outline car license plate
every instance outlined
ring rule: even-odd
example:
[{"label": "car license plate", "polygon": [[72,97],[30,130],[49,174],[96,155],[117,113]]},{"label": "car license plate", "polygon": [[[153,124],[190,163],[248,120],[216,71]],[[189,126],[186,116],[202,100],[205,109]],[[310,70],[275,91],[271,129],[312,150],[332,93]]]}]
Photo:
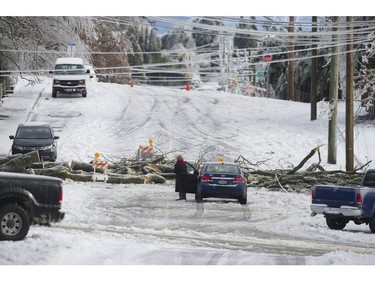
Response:
[{"label": "car license plate", "polygon": [[219,180],[218,183],[220,184],[224,184],[222,185],[227,184],[227,181],[225,180]]},{"label": "car license plate", "polygon": [[69,88],[65,90],[68,92],[73,92],[73,89]]}]

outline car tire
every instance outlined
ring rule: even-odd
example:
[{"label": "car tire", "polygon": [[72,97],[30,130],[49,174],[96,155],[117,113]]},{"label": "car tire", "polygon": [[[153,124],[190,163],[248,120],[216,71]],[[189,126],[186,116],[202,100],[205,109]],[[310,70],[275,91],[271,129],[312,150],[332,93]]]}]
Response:
[{"label": "car tire", "polygon": [[28,214],[25,209],[20,206],[16,204],[9,204],[0,208],[0,240],[7,240],[16,241],[23,240],[26,236],[29,230],[30,226],[30,219]]},{"label": "car tire", "polygon": [[52,97],[55,98],[57,97],[57,91],[53,90],[52,93]]},{"label": "car tire", "polygon": [[375,218],[371,218],[369,222],[369,227],[371,232],[374,233],[375,233]]},{"label": "car tire", "polygon": [[238,201],[241,205],[246,205],[247,203],[247,197],[243,197],[245,198],[239,198]]},{"label": "car tire", "polygon": [[86,90],[82,92],[82,97],[87,97],[87,91]]},{"label": "car tire", "polygon": [[195,195],[195,201],[198,203],[202,202],[202,198],[201,194],[197,192]]},{"label": "car tire", "polygon": [[340,230],[344,229],[347,223],[347,220],[342,219],[338,218],[327,217],[326,219],[326,223],[329,228],[335,230]]}]

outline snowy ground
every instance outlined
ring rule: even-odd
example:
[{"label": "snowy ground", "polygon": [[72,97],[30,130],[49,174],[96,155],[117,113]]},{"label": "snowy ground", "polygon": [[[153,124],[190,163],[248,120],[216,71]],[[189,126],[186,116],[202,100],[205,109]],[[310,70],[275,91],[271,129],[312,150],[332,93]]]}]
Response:
[{"label": "snowy ground", "polygon": [[[180,265],[373,265],[375,261],[375,237],[365,225],[358,226],[351,223],[342,231],[329,230],[322,216],[310,217],[310,194],[308,190],[300,193],[271,192],[265,189],[248,188],[248,203],[245,207],[231,200],[208,200],[197,205],[190,194],[187,202],[176,202],[172,181],[162,185],[113,185],[102,183],[78,183],[66,181],[64,188],[63,210],[67,215],[62,222],[51,227],[33,226],[25,240],[18,242],[0,242],[0,264],[11,265]],[[223,155],[228,162],[242,155],[253,162],[267,160],[262,168],[296,165],[317,145],[327,143],[327,116],[324,105],[319,106],[320,120],[310,122],[309,104],[239,96],[221,92],[177,90],[166,88],[118,85],[101,83],[91,84],[87,98],[64,96],[53,99],[51,95],[51,80],[45,77],[43,83],[33,86],[17,85],[15,94],[6,98],[0,106],[0,154],[8,154],[11,144],[8,136],[14,134],[18,123],[30,120],[48,121],[54,126],[58,135],[58,161],[80,160],[89,162],[97,151],[109,159],[117,160],[123,157],[133,157],[139,145],[146,145],[151,137],[158,150],[171,153],[171,159],[180,152],[190,161],[196,160],[202,152],[208,152],[206,160],[214,160]],[[370,149],[375,132],[373,124],[364,122],[355,127],[355,141],[356,166],[375,158],[375,151]],[[323,164],[328,169],[345,169],[345,143],[340,135],[338,147],[338,165]],[[339,132],[344,132],[344,104],[339,105]],[[325,145],[322,149],[322,161],[326,163],[327,151]],[[306,166],[318,160],[314,157]]]}]

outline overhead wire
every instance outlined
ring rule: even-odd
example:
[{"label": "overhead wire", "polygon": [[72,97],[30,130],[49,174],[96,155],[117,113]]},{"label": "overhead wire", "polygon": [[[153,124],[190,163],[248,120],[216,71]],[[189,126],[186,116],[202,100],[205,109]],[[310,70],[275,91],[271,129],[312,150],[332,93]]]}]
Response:
[{"label": "overhead wire", "polygon": [[276,35],[280,37],[284,36],[288,38],[292,36],[296,37],[301,35],[306,36],[310,36],[314,35],[315,36],[340,35],[352,33],[359,33],[359,31],[364,32],[375,31],[375,26],[366,27],[361,30],[357,29],[358,30],[349,31],[347,30],[343,31],[340,29],[336,31],[335,30],[327,31],[315,31],[317,32],[309,31],[304,31],[302,32],[297,30],[293,32],[285,31],[267,31],[259,30],[243,29],[235,28],[228,26],[221,26],[189,22],[182,22],[178,20],[172,18],[162,17],[152,17],[148,17],[157,20],[167,22],[175,24],[184,24],[192,27],[199,28],[216,31],[225,31],[231,34],[237,34],[235,33],[243,34],[264,36],[267,35],[272,35],[270,36]]},{"label": "overhead wire", "polygon": [[[82,53],[80,54],[103,55],[122,54],[126,55],[133,54],[153,54],[162,53],[160,54],[189,53],[201,55],[207,54],[213,56],[219,54],[219,49],[210,49],[198,51],[199,47],[188,50],[178,50],[139,52],[133,52],[129,51],[119,52],[90,52]],[[128,75],[130,71],[140,72],[140,68],[160,67],[184,65],[189,64],[198,64],[202,63],[202,60],[194,60],[193,59],[180,62],[175,62],[160,64],[149,65],[145,64],[140,66],[111,67],[103,68],[95,68],[99,71],[105,70],[128,69],[128,71],[126,72],[115,73],[121,75]],[[329,43],[332,35],[338,33],[326,32],[317,32],[307,33],[303,32],[297,33],[298,32],[292,33],[277,33],[278,36],[271,38],[280,40],[275,42],[281,42],[282,39],[290,40],[292,36],[298,35],[299,40],[302,38],[307,41],[299,41],[301,42],[307,42],[312,43],[311,38],[316,38],[320,40],[325,37],[327,38],[327,42]],[[158,68],[153,70],[144,70],[144,73],[160,72],[171,73],[191,73],[192,71],[211,70],[221,70],[224,66],[220,65],[215,68],[189,68],[185,71],[173,68],[173,69]],[[357,42],[356,40],[353,44],[363,44],[371,42],[371,38],[365,40],[362,34],[369,34],[369,30],[374,30],[374,27],[368,27],[356,33]],[[302,49],[298,49],[294,50],[294,53],[306,52],[315,49],[331,48],[333,46],[342,46],[346,45],[346,41],[341,41],[343,43],[338,43]],[[0,52],[13,52],[46,53],[61,54],[67,52],[61,52],[30,50],[10,50],[2,49]],[[253,55],[248,56],[248,61],[261,58],[263,54]],[[260,48],[249,48],[247,49],[233,49],[233,51],[241,50],[250,51],[260,51]],[[21,72],[32,73],[38,73],[42,71],[38,69],[39,70],[24,70]],[[290,51],[283,52],[276,52],[271,55],[277,56],[290,53]],[[169,18],[167,22],[172,22],[178,24],[186,24],[186,22],[181,22],[177,20],[171,20]],[[282,59],[275,60],[271,63],[285,62],[290,61],[290,59]],[[247,64],[248,67],[264,63],[262,62],[254,62],[254,61]],[[313,56],[304,57],[302,58],[297,56],[294,60],[312,59]],[[329,51],[328,53],[315,56],[313,57],[324,57],[332,55]],[[268,50],[272,50],[274,48],[280,49],[282,46],[269,47],[265,46]],[[217,59],[208,61],[211,63],[221,62],[223,60]],[[165,20],[165,17],[148,17],[159,20]],[[193,27],[199,28],[203,28],[202,24],[194,24]],[[367,26],[375,21],[369,21],[361,26]],[[342,36],[347,34],[347,30],[345,30],[340,34]],[[204,25],[210,32],[211,30],[209,25]],[[9,73],[10,71],[0,71],[0,73]],[[112,73],[100,74],[98,75],[112,75]],[[236,31],[242,31],[242,29],[235,28]],[[353,51],[362,51],[365,49],[358,49]],[[19,69],[18,71],[11,71],[14,73],[20,73]],[[113,18],[105,17],[108,21]],[[228,29],[224,29],[226,36]],[[249,33],[245,32],[244,34],[254,34],[250,32]],[[116,19],[116,22],[122,22],[120,21]],[[325,42],[318,41],[322,44]],[[339,52],[341,54],[347,52]],[[235,62],[234,58],[231,62]],[[54,70],[46,70],[50,72]],[[268,32],[264,34],[270,34]]]}]

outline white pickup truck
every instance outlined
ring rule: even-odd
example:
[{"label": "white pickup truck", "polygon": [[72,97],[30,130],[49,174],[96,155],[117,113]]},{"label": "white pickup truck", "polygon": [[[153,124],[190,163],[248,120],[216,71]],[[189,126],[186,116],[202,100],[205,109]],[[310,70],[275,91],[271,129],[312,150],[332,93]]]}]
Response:
[{"label": "white pickup truck", "polygon": [[74,94],[78,93],[82,95],[82,97],[86,97],[87,95],[86,78],[90,71],[86,69],[82,59],[80,58],[68,57],[66,58],[58,58],[56,61],[55,68],[53,72],[53,80],[52,97],[57,97],[57,93],[61,93]]}]

